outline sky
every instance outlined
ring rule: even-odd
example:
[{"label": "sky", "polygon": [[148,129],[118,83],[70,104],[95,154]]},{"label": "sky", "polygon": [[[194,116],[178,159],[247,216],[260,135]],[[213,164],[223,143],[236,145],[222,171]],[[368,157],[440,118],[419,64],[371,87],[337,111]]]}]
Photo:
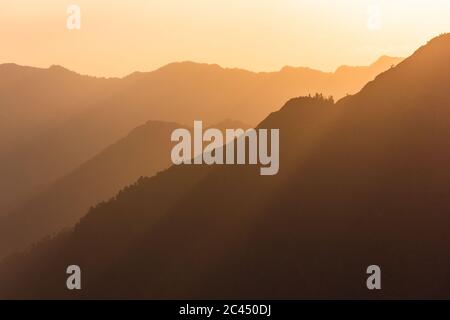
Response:
[{"label": "sky", "polygon": [[[0,63],[14,63],[39,67],[47,67],[56,64],[84,74],[100,76],[124,76],[135,71],[151,71],[171,62],[188,61],[219,64],[224,67],[234,67],[257,71],[275,71],[286,65],[295,66],[305,66],[331,72],[341,65],[368,65],[382,55],[407,57],[433,37],[450,30],[450,0],[218,0],[45,0],[0,0]],[[66,10],[71,5],[77,5],[80,9],[81,28],[72,30],[67,28],[67,20],[72,17]]]}]

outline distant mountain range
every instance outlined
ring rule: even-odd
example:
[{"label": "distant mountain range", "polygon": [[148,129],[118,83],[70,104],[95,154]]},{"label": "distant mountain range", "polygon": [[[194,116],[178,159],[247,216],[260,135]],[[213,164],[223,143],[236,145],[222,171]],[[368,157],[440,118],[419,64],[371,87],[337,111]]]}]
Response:
[{"label": "distant mountain range", "polygon": [[[446,34],[434,39],[400,64],[378,76],[355,95],[346,97],[337,102],[319,97],[303,97],[292,99],[278,111],[270,114],[258,128],[280,128],[280,172],[274,176],[260,176],[257,166],[173,166],[151,178],[143,178],[110,200],[95,207],[71,230],[43,242],[27,252],[9,258],[0,265],[0,298],[142,298],[221,299],[371,298],[450,298],[450,259],[448,252],[450,245],[450,99],[450,35]],[[367,265],[379,264],[383,272],[383,291],[368,291],[365,285]],[[83,290],[67,291],[65,267],[77,263],[83,270]],[[255,90],[254,94],[265,95],[261,90]]]},{"label": "distant mountain range", "polygon": [[0,183],[0,216],[12,212],[35,195],[45,190],[58,179],[63,177],[144,122],[149,120],[174,122],[190,126],[193,120],[203,120],[208,126],[228,118],[240,120],[254,126],[270,112],[293,96],[319,92],[339,98],[347,93],[354,93],[381,72],[398,63],[402,59],[384,57],[369,67],[349,67],[338,69],[336,73],[326,73],[304,68],[286,68],[278,72],[257,73],[236,69],[225,69],[218,66],[188,62],[170,64],[153,72],[135,73],[120,79],[108,79],[83,76],[59,66],[43,69],[7,64],[0,65],[0,163],[3,173]]}]

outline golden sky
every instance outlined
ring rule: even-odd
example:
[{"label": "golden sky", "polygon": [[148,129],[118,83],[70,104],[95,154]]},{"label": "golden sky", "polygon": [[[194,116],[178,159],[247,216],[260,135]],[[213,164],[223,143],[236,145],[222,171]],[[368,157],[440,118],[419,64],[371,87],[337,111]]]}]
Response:
[{"label": "golden sky", "polygon": [[[304,66],[330,71],[343,64],[364,65],[371,63],[381,55],[408,56],[418,47],[434,36],[450,31],[450,0],[197,0],[39,0],[0,0],[0,63],[13,62],[24,65],[47,67],[53,64],[58,64],[81,73],[103,76],[123,76],[134,71],[150,71],[170,62],[187,60],[219,64],[225,67],[236,67],[259,71],[277,70],[285,65]],[[67,8],[71,3],[81,7],[81,30],[68,30],[66,26]]]}]

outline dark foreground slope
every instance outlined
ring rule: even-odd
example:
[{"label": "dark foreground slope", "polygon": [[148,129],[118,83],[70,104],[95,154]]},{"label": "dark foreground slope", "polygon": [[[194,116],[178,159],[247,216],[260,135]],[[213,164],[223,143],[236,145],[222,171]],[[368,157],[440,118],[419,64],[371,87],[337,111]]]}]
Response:
[{"label": "dark foreground slope", "polygon": [[[259,127],[280,129],[280,173],[275,176],[260,176],[257,166],[191,166],[173,167],[153,178],[142,179],[110,201],[95,208],[71,231],[41,244],[26,254],[11,258],[0,267],[0,297],[79,298],[413,298],[450,297],[450,255],[450,139],[450,35],[444,35],[433,40],[401,64],[378,77],[355,96],[347,97],[336,104],[319,98],[299,98],[291,100],[279,111],[270,115]],[[65,268],[71,264],[79,264],[83,271],[83,290],[72,293],[65,288]],[[380,265],[382,272],[382,291],[374,292],[366,289],[366,267],[373,264]]]}]

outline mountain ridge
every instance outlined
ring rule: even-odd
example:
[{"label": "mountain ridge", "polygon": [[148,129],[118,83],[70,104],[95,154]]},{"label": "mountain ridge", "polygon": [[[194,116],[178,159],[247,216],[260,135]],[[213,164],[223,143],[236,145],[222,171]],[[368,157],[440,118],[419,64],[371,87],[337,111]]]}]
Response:
[{"label": "mountain ridge", "polygon": [[84,162],[146,120],[171,121],[190,126],[193,120],[202,120],[208,126],[228,118],[237,119],[252,126],[259,122],[270,112],[293,96],[319,92],[337,97],[356,92],[379,72],[366,68],[353,78],[346,75],[337,77],[320,72],[315,76],[301,72],[256,73],[235,69],[225,69],[216,65],[181,63],[151,72],[138,74],[120,79],[104,79],[78,75],[74,72],[58,66],[43,69],[13,65],[0,65],[0,104],[6,117],[0,118],[0,167],[5,168],[6,173],[0,183],[0,192],[5,195],[0,201],[0,215],[4,215],[16,209],[23,203]]},{"label": "mountain ridge", "polygon": [[81,73],[78,72],[65,67],[61,65],[51,65],[48,67],[38,67],[19,64],[12,62],[0,63],[0,72],[2,68],[20,68],[29,69],[37,71],[52,70],[58,70],[79,75],[80,76],[106,80],[121,80],[132,77],[134,75],[143,75],[174,68],[189,66],[208,68],[225,71],[236,71],[255,74],[269,74],[282,72],[284,69],[289,70],[295,70],[316,71],[322,73],[334,73],[342,67],[356,68],[359,67],[363,68],[383,64],[390,63],[397,64],[405,58],[383,55],[375,61],[367,65],[354,66],[342,65],[336,68],[335,72],[329,72],[314,68],[306,67],[300,67],[285,65],[278,70],[268,71],[253,71],[248,69],[235,67],[224,67],[219,64],[213,63],[205,63],[188,60],[168,63],[151,71],[134,71],[121,77],[111,77],[99,76]]},{"label": "mountain ridge", "polygon": [[[0,266],[0,297],[78,298],[201,299],[293,299],[308,298],[357,299],[450,297],[448,287],[450,260],[448,256],[450,212],[450,142],[447,138],[450,134],[450,65],[448,61],[450,38],[445,37],[430,42],[401,64],[380,75],[356,94],[335,103],[321,96],[292,98],[278,111],[271,113],[258,127],[280,128],[280,170],[277,176],[262,177],[255,166],[174,166],[151,178],[145,178],[90,211],[73,230],[41,245],[30,252],[10,259]],[[82,266],[85,284],[82,291],[72,292],[65,290],[65,266],[75,262]],[[383,269],[383,291],[368,291],[365,285],[367,266],[376,263]]]}]

